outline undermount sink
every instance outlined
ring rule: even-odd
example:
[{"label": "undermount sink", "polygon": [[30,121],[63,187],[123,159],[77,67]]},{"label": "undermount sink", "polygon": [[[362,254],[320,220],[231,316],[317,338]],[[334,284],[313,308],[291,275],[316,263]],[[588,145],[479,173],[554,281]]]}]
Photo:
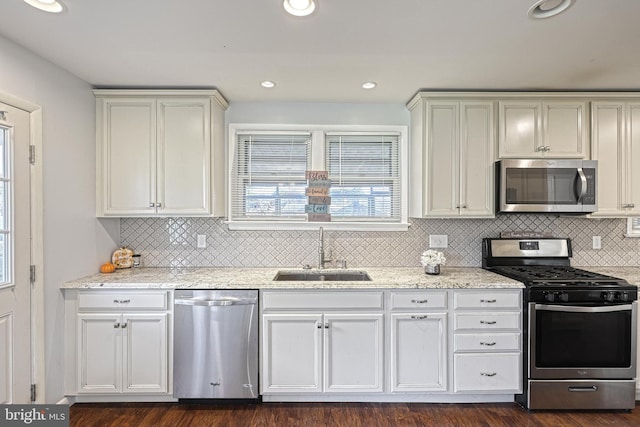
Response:
[{"label": "undermount sink", "polygon": [[370,275],[363,271],[315,271],[309,272],[305,271],[301,272],[293,271],[279,271],[273,279],[275,281],[371,281]]}]

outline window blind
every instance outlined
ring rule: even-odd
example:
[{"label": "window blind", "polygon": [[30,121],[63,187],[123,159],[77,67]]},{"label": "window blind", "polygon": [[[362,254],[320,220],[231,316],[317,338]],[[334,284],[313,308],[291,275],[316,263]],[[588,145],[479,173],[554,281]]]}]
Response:
[{"label": "window blind", "polygon": [[325,158],[330,180],[332,181],[330,210],[333,220],[344,221],[381,221],[400,222],[400,208],[401,200],[399,166],[399,134],[353,133],[327,133],[325,141]]},{"label": "window blind", "polygon": [[306,184],[305,173],[310,163],[311,139],[310,133],[291,132],[237,133],[231,177],[231,220],[269,219],[306,220],[305,207],[306,202],[305,191]]}]

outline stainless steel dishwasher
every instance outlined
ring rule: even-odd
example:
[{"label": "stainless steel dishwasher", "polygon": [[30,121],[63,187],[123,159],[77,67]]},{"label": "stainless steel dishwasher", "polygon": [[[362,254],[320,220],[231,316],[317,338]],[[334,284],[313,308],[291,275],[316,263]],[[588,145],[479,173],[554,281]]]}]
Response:
[{"label": "stainless steel dishwasher", "polygon": [[258,381],[258,290],[253,290],[175,290],[174,352],[174,396],[180,399],[259,399]]}]

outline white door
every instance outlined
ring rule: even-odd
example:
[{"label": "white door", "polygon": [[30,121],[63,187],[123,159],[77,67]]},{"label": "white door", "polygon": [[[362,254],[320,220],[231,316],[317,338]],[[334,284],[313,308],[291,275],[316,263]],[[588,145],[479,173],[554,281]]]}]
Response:
[{"label": "white door", "polygon": [[587,102],[582,102],[578,101],[574,102],[555,101],[543,103],[543,130],[544,128],[543,144],[546,148],[544,152],[546,157],[587,158]]},{"label": "white door", "polygon": [[499,158],[516,158],[539,157],[543,156],[540,131],[541,125],[541,103],[533,101],[501,101],[499,104]]},{"label": "white door", "polygon": [[383,314],[324,314],[326,340],[325,351],[325,392],[382,392],[384,367],[383,360]]},{"label": "white door", "polygon": [[30,301],[31,289],[29,276],[30,254],[30,170],[28,150],[30,138],[30,117],[28,112],[0,103],[0,140],[0,404],[19,403],[28,403],[30,399],[31,369]]},{"label": "white door", "polygon": [[123,391],[139,393],[167,393],[168,354],[167,347],[168,342],[167,325],[168,314],[162,313],[160,314],[125,314],[121,325],[124,340],[123,357],[125,357],[124,370],[125,374]]},{"label": "white door", "polygon": [[78,315],[78,329],[79,334],[78,347],[78,377],[79,383],[77,388],[80,393],[119,393],[122,388],[122,315],[117,313],[111,314],[90,313]]},{"label": "white door", "polygon": [[322,314],[265,314],[262,321],[262,332],[263,336],[262,349],[261,389],[263,394],[284,393],[321,392],[322,348],[321,342],[323,327]]},{"label": "white door", "polygon": [[392,392],[421,391],[447,391],[447,344],[446,336],[447,326],[447,313],[413,313],[411,314],[393,314],[391,321],[391,370]]}]

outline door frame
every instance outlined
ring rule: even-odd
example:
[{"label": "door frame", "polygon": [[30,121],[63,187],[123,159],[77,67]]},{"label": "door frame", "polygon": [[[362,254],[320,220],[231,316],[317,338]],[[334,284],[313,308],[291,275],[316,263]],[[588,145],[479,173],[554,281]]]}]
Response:
[{"label": "door frame", "polygon": [[35,164],[31,166],[30,175],[30,196],[31,260],[31,264],[36,268],[35,282],[31,284],[31,326],[31,383],[36,385],[37,390],[35,403],[45,403],[45,337],[44,294],[44,268],[43,185],[42,136],[42,108],[38,105],[24,100],[4,92],[0,91],[0,102],[10,105],[28,112],[30,117],[30,139],[29,144],[35,146]]}]

